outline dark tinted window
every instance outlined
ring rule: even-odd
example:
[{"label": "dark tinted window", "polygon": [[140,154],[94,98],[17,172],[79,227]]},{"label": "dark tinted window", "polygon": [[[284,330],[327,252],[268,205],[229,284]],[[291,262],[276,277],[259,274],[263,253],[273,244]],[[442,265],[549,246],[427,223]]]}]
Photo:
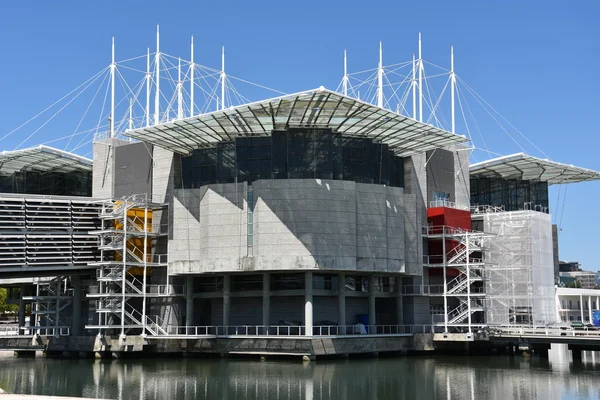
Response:
[{"label": "dark tinted window", "polygon": [[274,131],[270,137],[248,137],[238,138],[233,142],[220,143],[216,148],[195,150],[190,156],[182,158],[182,186],[188,188],[199,187],[210,183],[251,182],[261,179],[319,179],[348,180],[363,183],[373,183],[399,187],[403,187],[403,159],[394,155],[387,146],[365,138],[347,138],[328,129],[312,128],[291,128],[286,131]]},{"label": "dark tinted window", "polygon": [[527,209],[536,209],[542,211],[547,211],[549,206],[548,197],[548,187],[547,182],[520,180],[513,180],[497,178],[479,178],[477,179],[471,179],[471,205],[475,206],[481,205],[504,206],[506,211],[511,211]]},{"label": "dark tinted window", "polygon": [[0,192],[7,193],[53,195],[82,196],[91,196],[92,192],[92,177],[91,171],[51,172],[25,171],[20,171],[10,174],[0,176]]}]

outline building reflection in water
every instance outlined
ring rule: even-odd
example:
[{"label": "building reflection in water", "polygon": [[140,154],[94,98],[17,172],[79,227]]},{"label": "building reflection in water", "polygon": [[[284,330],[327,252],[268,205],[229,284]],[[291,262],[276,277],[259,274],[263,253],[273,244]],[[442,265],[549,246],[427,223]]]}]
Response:
[{"label": "building reflection in water", "polygon": [[452,357],[446,356],[428,357],[333,360],[304,363],[296,361],[274,361],[260,362],[252,360],[220,359],[174,359],[129,361],[125,360],[102,361],[98,360],[0,359],[0,387],[15,393],[40,394],[115,399],[287,399],[292,400],[355,399],[557,399],[572,397],[583,399],[600,399],[600,388],[597,384],[599,353],[585,352],[581,361],[573,362],[566,347],[556,346],[550,351],[550,358],[510,356]]}]

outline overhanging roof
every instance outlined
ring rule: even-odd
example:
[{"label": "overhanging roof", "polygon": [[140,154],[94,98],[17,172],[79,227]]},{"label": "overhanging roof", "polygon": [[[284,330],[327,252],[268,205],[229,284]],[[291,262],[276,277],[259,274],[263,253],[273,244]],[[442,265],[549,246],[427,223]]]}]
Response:
[{"label": "overhanging roof", "polygon": [[68,172],[80,170],[92,171],[92,160],[61,150],[41,145],[40,146],[21,150],[7,151],[0,152],[0,173],[7,174],[22,170],[46,172],[53,171],[64,172]]},{"label": "overhanging roof", "polygon": [[188,154],[195,149],[214,146],[217,142],[230,141],[239,136],[269,136],[273,130],[291,127],[327,127],[346,136],[369,138],[385,144],[398,155],[408,155],[467,141],[464,136],[456,135],[387,110],[323,88],[289,95],[234,107],[205,114],[148,127],[127,131],[124,135],[182,154]]},{"label": "overhanging roof", "polygon": [[571,165],[556,162],[527,155],[523,153],[519,153],[511,155],[505,156],[473,164],[470,167],[470,176],[475,178],[482,177],[494,177],[508,179],[515,179],[547,181],[549,185],[570,183],[596,180],[600,180],[600,172]]}]

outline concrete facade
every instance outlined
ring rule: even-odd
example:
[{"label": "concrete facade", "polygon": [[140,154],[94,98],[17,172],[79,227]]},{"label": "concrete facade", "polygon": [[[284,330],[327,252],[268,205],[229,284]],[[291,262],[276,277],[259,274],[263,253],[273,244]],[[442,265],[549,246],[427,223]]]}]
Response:
[{"label": "concrete facade", "polygon": [[262,180],[254,182],[251,189],[254,202],[250,211],[247,200],[249,187],[246,183],[208,185],[199,189],[176,189],[173,207],[173,238],[169,242],[169,265],[172,274],[197,274],[209,272],[325,270],[340,271],[363,271],[418,274],[422,255],[420,228],[416,215],[415,195],[405,194],[402,188],[397,188],[343,181],[315,180]]},{"label": "concrete facade", "polygon": [[153,165],[152,160],[152,145],[141,142],[130,142],[118,139],[110,138],[94,142],[93,157],[94,157],[92,195],[93,197],[105,199],[113,199],[136,194],[151,193]]}]

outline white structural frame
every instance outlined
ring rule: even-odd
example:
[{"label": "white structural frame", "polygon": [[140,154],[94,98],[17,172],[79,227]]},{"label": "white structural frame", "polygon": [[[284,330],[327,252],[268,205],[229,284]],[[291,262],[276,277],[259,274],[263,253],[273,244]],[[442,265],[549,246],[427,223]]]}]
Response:
[{"label": "white structural frame", "polygon": [[[101,261],[89,265],[97,267],[98,288],[90,291],[87,297],[95,300],[98,325],[87,325],[85,329],[97,329],[100,333],[118,330],[123,339],[130,330],[138,330],[143,335],[149,334],[155,336],[166,335],[165,324],[158,315],[148,315],[147,298],[183,296],[184,291],[169,284],[168,279],[166,285],[159,285],[149,292],[147,282],[148,268],[167,268],[166,255],[153,254],[154,240],[167,234],[159,229],[154,231],[149,219],[149,211],[162,209],[164,205],[151,203],[146,195],[134,195],[118,200],[106,200],[101,202],[100,218],[102,222],[102,230],[89,232],[98,236],[100,241]],[[139,310],[129,300],[142,298],[142,306]],[[142,269],[142,281],[129,271],[134,270]],[[142,240],[142,249],[133,242]],[[114,317],[120,318],[118,323],[114,322]],[[143,218],[139,217],[139,212],[143,212]]]},{"label": "white structural frame", "polygon": [[[485,253],[486,243],[492,236],[478,231],[471,231],[449,226],[429,226],[424,237],[430,241],[442,241],[442,254],[426,256],[424,262],[425,269],[442,269],[442,279],[439,285],[431,284],[416,293],[409,293],[443,298],[443,322],[437,321],[438,325],[444,325],[444,332],[449,332],[466,329],[470,333],[476,327],[485,326],[486,322],[473,323],[472,317],[475,312],[485,312],[485,292],[486,271],[490,266],[482,255]],[[452,279],[448,278],[450,269],[458,275]],[[447,243],[455,243],[453,248],[447,250]]]},{"label": "white structural frame", "polygon": [[522,153],[516,153],[476,163],[470,165],[470,176],[473,178],[492,178],[515,179],[545,181],[550,185],[571,183],[596,180],[600,180],[600,172],[594,170],[583,168],[535,157]]},{"label": "white structural frame", "polygon": [[448,132],[403,116],[399,114],[321,87],[316,89],[243,105],[149,127],[135,129],[126,133],[129,137],[151,143],[177,153],[188,154],[199,148],[213,146],[220,142],[231,141],[236,137],[251,136],[270,136],[273,130],[293,126],[304,127],[308,126],[330,128],[347,136],[366,138],[385,144],[398,155],[405,156],[467,141],[466,137]]},{"label": "white structural frame", "polygon": [[17,171],[27,170],[38,171],[48,171],[50,170],[63,172],[67,172],[79,170],[92,171],[92,160],[63,150],[57,149],[43,145],[40,146],[18,150],[0,152],[0,169],[2,173],[11,173]]}]

